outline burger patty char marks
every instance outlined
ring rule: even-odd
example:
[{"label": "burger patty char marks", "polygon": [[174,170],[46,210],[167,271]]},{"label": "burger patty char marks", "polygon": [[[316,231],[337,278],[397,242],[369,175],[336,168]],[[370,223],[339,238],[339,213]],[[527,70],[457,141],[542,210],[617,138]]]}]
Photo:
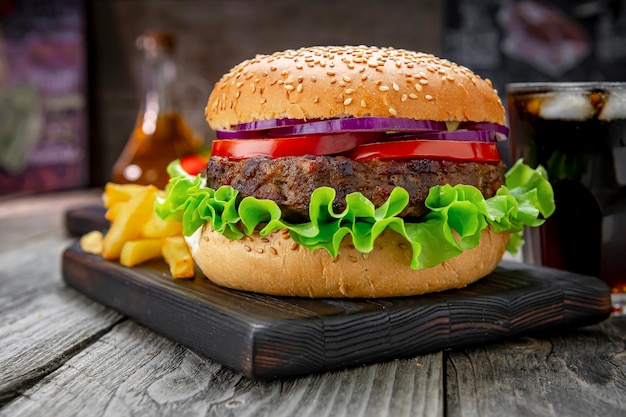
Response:
[{"label": "burger patty char marks", "polygon": [[307,218],[311,194],[317,187],[328,186],[337,190],[333,210],[338,213],[345,209],[345,196],[353,192],[360,192],[378,207],[386,201],[394,187],[401,187],[408,191],[410,203],[400,216],[415,217],[423,215],[429,210],[423,205],[430,188],[437,185],[449,184],[453,186],[459,184],[472,185],[479,189],[485,198],[492,197],[504,181],[505,164],[501,162],[496,164],[423,159],[407,160],[374,160],[359,162],[340,156],[304,156],[278,158],[256,157],[240,160],[212,157],[207,165],[207,186],[215,189],[223,185],[229,185],[238,190],[242,197],[251,196],[275,201],[282,210],[284,218],[292,221]]}]

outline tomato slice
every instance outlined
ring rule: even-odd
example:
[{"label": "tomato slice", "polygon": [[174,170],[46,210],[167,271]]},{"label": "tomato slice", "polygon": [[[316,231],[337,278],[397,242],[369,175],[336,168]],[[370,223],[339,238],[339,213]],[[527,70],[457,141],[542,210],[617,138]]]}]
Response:
[{"label": "tomato slice", "polygon": [[208,158],[200,155],[189,155],[180,159],[181,166],[185,172],[193,176],[194,176],[205,170],[207,166]]},{"label": "tomato slice", "polygon": [[265,156],[272,158],[309,155],[328,155],[342,153],[353,149],[359,145],[381,139],[381,133],[357,133],[347,132],[338,134],[322,135],[314,135],[285,138],[257,139],[222,139],[213,141],[211,155],[233,159],[243,159],[252,157]]},{"label": "tomato slice", "polygon": [[417,158],[440,159],[464,161],[497,162],[501,160],[497,145],[494,143],[459,141],[445,140],[409,140],[405,141],[379,142],[360,145],[350,152],[349,156],[356,161],[365,161],[373,159],[410,159]]}]

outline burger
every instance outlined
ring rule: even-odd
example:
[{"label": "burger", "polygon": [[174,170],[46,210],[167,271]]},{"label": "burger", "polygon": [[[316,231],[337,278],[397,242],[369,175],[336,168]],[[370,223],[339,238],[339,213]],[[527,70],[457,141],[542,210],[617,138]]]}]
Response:
[{"label": "burger", "polygon": [[554,209],[553,195],[544,168],[532,169],[518,160],[508,171],[500,156],[497,142],[507,138],[505,111],[491,83],[464,67],[432,55],[390,48],[340,46],[305,48],[257,56],[234,67],[216,83],[206,105],[206,119],[217,135],[204,173],[189,175],[177,160],[170,165],[166,196],[157,202],[157,213],[163,218],[180,220],[194,260],[205,276],[216,284],[235,289],[275,295],[314,297],[387,297],[415,295],[463,287],[493,272],[507,249],[515,251],[522,242],[521,235],[524,226],[539,226]]}]

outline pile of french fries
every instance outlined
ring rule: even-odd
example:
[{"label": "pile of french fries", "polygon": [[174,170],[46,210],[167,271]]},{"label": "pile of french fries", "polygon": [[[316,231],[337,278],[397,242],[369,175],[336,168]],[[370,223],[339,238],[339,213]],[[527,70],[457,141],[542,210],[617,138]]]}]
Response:
[{"label": "pile of french fries", "polygon": [[99,231],[92,231],[81,237],[80,242],[81,248],[86,252],[99,255],[108,260],[119,260],[120,264],[128,267],[132,267],[152,259],[163,258],[168,265],[173,278],[190,278],[195,276],[194,262],[182,234],[182,224],[177,221],[166,221],[157,216],[153,209],[157,195],[163,192],[154,186],[126,185],[107,183],[103,195],[103,205],[107,209],[106,217],[111,223],[110,227],[104,235]]}]

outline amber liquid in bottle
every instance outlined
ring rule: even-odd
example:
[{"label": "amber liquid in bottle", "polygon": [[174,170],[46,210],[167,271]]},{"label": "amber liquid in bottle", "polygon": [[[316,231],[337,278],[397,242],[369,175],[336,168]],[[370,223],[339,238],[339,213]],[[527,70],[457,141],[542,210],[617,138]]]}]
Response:
[{"label": "amber liquid in bottle", "polygon": [[174,160],[196,152],[200,145],[178,110],[174,100],[174,93],[176,69],[172,56],[173,42],[170,37],[157,33],[147,33],[138,39],[138,45],[144,54],[143,69],[143,79],[144,83],[142,103],[135,127],[124,149],[113,167],[112,181],[121,184],[131,184],[154,185],[161,189],[165,188],[169,179],[166,169],[169,163]]}]

